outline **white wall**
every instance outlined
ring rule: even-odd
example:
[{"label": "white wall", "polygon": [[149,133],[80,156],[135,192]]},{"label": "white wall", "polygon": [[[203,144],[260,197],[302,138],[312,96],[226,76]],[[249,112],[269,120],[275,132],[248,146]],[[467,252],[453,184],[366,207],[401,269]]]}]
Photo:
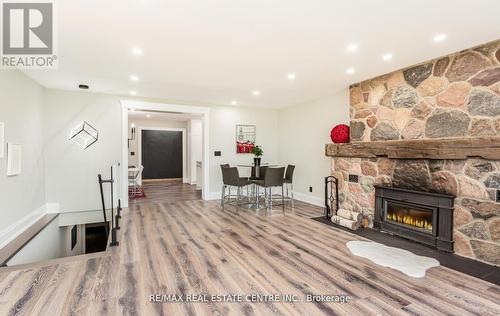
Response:
[{"label": "white wall", "polygon": [[7,266],[11,266],[47,260],[64,257],[84,254],[85,236],[84,225],[77,225],[77,242],[72,250],[71,247],[71,230],[73,226],[68,226],[60,227],[58,219],[56,218],[43,229],[6,263]]},{"label": "white wall", "polygon": [[[106,180],[110,176],[110,168],[113,163],[121,160],[121,106],[119,97],[100,94],[77,92],[68,92],[57,90],[46,90],[44,110],[46,194],[47,201],[59,203],[61,211],[101,209],[101,203],[97,176],[100,172]],[[86,121],[95,127],[99,132],[99,141],[85,150],[82,149],[69,140],[70,129],[82,121]],[[105,197],[110,196],[107,188]]]},{"label": "white wall", "polygon": [[42,119],[44,114],[43,109],[43,103],[44,89],[19,71],[13,70],[0,70],[0,122],[5,122],[5,141],[18,143],[22,144],[22,175],[6,177],[7,163],[6,143],[4,149],[5,153],[4,158],[0,158],[0,232],[28,215],[45,204],[44,175],[43,136]]},{"label": "white wall", "polygon": [[[299,193],[295,197],[320,205],[324,204],[324,177],[329,175],[331,170],[331,159],[325,156],[325,144],[330,143],[330,131],[336,124],[349,124],[349,105],[348,88],[336,95],[290,108],[282,109],[279,113],[279,160],[282,165],[291,164],[296,165],[294,176],[294,191]],[[309,192],[309,186],[313,186],[313,193]]]},{"label": "white wall", "polygon": [[[225,107],[212,107],[210,115],[210,150],[209,154],[210,158],[210,191],[213,198],[219,198],[218,192],[221,192],[222,178],[220,164],[228,163],[232,165],[253,163],[253,154],[236,154],[236,124],[256,125],[256,144],[262,146],[264,153],[262,158],[262,162],[278,163],[278,111],[276,110],[253,108]],[[222,151],[222,156],[218,157],[213,156],[215,150]],[[249,169],[240,168],[241,172],[249,175],[250,171]]]}]

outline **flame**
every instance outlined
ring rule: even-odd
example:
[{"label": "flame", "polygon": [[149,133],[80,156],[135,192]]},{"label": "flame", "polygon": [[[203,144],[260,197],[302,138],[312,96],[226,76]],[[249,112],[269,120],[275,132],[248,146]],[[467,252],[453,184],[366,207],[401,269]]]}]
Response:
[{"label": "flame", "polygon": [[418,218],[410,215],[404,215],[393,213],[387,213],[387,219],[401,223],[415,227],[431,230],[432,230],[432,222],[430,222],[425,219]]}]

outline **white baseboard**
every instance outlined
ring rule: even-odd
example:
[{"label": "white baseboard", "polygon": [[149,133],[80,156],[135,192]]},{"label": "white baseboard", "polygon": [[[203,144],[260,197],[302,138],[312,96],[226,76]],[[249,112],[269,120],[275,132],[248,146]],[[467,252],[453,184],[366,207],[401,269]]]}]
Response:
[{"label": "white baseboard", "polygon": [[0,232],[0,248],[3,248],[7,244],[17,237],[36,222],[43,216],[49,213],[57,213],[59,210],[59,205],[55,203],[47,203],[36,209],[17,221],[1,231]]},{"label": "white baseboard", "polygon": [[307,203],[318,206],[324,206],[324,200],[321,198],[314,196],[306,194],[299,192],[294,191],[294,199]]},{"label": "white baseboard", "polygon": [[221,194],[223,193],[219,192],[209,192],[204,199],[205,200],[217,200],[221,198]]},{"label": "white baseboard", "polygon": [[[321,198],[299,192],[294,191],[294,199],[307,203],[318,206],[324,206],[324,200]],[[221,198],[221,192],[210,192],[205,200],[217,200]]]}]

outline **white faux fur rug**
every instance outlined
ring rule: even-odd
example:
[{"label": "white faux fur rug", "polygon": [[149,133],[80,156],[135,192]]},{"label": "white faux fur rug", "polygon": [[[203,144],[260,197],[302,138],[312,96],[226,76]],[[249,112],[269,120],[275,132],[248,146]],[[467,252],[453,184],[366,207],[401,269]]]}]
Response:
[{"label": "white faux fur rug", "polygon": [[425,276],[426,270],[440,265],[439,261],[433,258],[416,255],[406,250],[387,246],[376,242],[360,241],[349,241],[346,244],[350,251],[355,255],[366,258],[379,265],[395,269],[411,277],[417,278],[421,278]]}]

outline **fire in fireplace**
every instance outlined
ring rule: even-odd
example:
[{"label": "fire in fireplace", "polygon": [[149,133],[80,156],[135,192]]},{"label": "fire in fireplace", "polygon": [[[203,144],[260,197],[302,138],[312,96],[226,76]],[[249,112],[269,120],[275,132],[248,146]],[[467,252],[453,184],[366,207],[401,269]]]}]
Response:
[{"label": "fire in fireplace", "polygon": [[432,233],[433,224],[432,211],[420,209],[411,206],[407,206],[389,202],[387,206],[386,215],[386,221],[396,222],[398,224],[403,224],[415,228],[419,228],[428,231]]},{"label": "fire in fireplace", "polygon": [[375,186],[375,197],[376,195],[375,207],[374,228],[428,245],[438,249],[453,252],[453,241],[452,237],[453,225],[453,211],[454,197],[449,195],[417,191],[412,190],[381,186]]}]

